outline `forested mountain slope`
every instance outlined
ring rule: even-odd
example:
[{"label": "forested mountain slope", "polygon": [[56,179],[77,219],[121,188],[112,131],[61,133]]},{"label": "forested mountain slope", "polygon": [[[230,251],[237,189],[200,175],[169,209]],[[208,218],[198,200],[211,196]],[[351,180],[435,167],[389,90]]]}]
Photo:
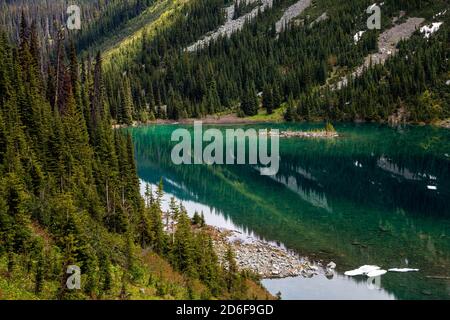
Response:
[{"label": "forested mountain slope", "polygon": [[[367,30],[366,22],[369,17],[365,10],[374,2],[363,0],[340,1],[334,0],[315,0],[308,6],[293,0],[279,0],[247,22],[243,29],[235,32],[225,33],[199,50],[184,50],[199,40],[205,39],[225,25],[230,4],[225,1],[210,1],[192,0],[172,15],[169,24],[161,20],[148,24],[147,29],[129,41],[122,43],[108,55],[104,70],[108,76],[107,87],[114,94],[109,97],[112,115],[120,122],[130,123],[134,120],[148,120],[154,117],[175,119],[224,112],[236,111],[243,115],[255,115],[261,102],[270,112],[284,103],[288,106],[284,116],[288,120],[316,119],[385,121],[399,112],[401,120],[417,122],[429,122],[449,116],[448,86],[444,85],[448,78],[448,20],[448,1],[385,1],[382,7],[382,30]],[[359,78],[341,90],[332,90],[332,84],[357,69],[369,55],[377,52],[380,35],[387,30],[403,23],[410,17],[424,19],[425,23],[443,22],[438,32],[427,38],[417,30],[410,39],[400,43],[398,55],[389,59],[387,64],[372,67]],[[288,9],[297,6],[304,10],[280,31],[279,22]],[[248,6],[236,11],[243,15],[248,14],[255,6]],[[354,40],[359,31],[365,31],[359,41]],[[264,92],[262,101],[257,98],[257,92]],[[240,19],[236,14],[232,19]]]},{"label": "forested mountain slope", "polygon": [[[161,199],[163,195],[162,183],[155,193],[147,189],[145,202],[140,193],[131,138],[111,129],[111,120],[104,83],[101,54],[97,54],[95,60],[78,61],[74,46],[69,50],[59,42],[56,48],[55,59],[51,59],[44,75],[41,71],[40,38],[34,36],[28,20],[24,15],[20,24],[18,44],[13,46],[5,32],[0,32],[0,299],[156,299],[232,298],[241,299],[270,297],[251,274],[237,272],[232,251],[227,256],[226,265],[220,264],[212,246],[212,240],[201,227],[193,224],[186,211],[180,204],[173,203],[169,215],[177,224],[177,229],[169,236],[162,221]],[[73,265],[81,271],[80,291],[66,285],[74,269]]]},{"label": "forested mountain slope", "polygon": [[[18,40],[20,36],[19,32],[22,19],[23,16],[29,21],[33,21],[33,31],[41,40],[41,49],[42,55],[41,60],[46,60],[48,56],[52,54],[56,41],[66,35],[68,31],[62,31],[68,19],[67,10],[69,5],[73,3],[69,1],[53,0],[16,0],[12,1],[6,0],[0,0],[0,24],[4,32],[7,32],[14,41]],[[83,21],[82,27],[86,28],[100,17],[104,15],[106,10],[116,0],[93,1],[87,0],[78,1]]]},{"label": "forested mountain slope", "polygon": [[[344,2],[336,0],[269,0],[265,1],[201,0],[163,0],[101,1],[79,2],[82,13],[82,30],[65,32],[63,42],[73,41],[77,51],[84,56],[94,57],[96,50],[104,51],[104,67],[109,106],[114,119],[121,123],[166,118],[174,119],[226,112],[236,112],[243,116],[255,115],[261,105],[270,113],[281,106],[286,120],[319,119],[328,118],[334,120],[431,122],[449,117],[448,54],[448,0],[384,1],[381,6],[382,30],[367,30],[366,22],[369,17],[365,10],[374,3],[369,0],[353,0]],[[17,31],[22,10],[26,17],[37,16],[36,31],[52,41],[43,43],[42,70],[46,69],[46,59],[56,51],[59,29],[65,18],[64,2],[48,0],[19,1],[2,1],[2,22],[15,39],[19,36]],[[370,60],[379,50],[380,37],[389,30],[402,25],[409,18],[423,19],[424,25],[441,22],[440,29],[427,39],[417,30],[409,40],[401,41],[385,65],[370,66]],[[352,73],[359,79],[341,81]],[[406,63],[405,59],[412,59],[414,63]],[[262,100],[256,96],[263,91]],[[415,47],[421,48],[416,55]]]}]

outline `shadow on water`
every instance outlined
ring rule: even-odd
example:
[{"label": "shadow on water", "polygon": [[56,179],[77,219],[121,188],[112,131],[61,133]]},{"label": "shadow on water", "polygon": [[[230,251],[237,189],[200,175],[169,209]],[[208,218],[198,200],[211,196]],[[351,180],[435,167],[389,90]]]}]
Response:
[{"label": "shadow on water", "polygon": [[[169,139],[175,126],[153,126],[129,129],[134,137],[139,174],[143,181],[155,184],[164,176],[166,191],[185,203],[189,203],[192,209],[206,211],[208,224],[213,218],[216,225],[235,228],[261,237],[267,240],[281,243],[288,248],[316,260],[336,261],[339,272],[356,268],[364,264],[375,264],[383,268],[404,267],[419,268],[421,272],[404,274],[388,273],[382,277],[383,294],[378,294],[377,298],[422,299],[450,299],[450,287],[450,208],[447,203],[450,198],[450,131],[428,127],[390,128],[386,126],[349,124],[336,127],[343,137],[329,140],[280,139],[280,169],[276,177],[261,176],[255,168],[243,165],[186,165],[174,166],[169,155],[173,146]],[[359,294],[361,285],[350,294],[351,283],[361,283],[339,275],[332,282],[326,279],[266,280],[265,285],[272,291],[280,287],[285,298],[307,298],[306,288],[315,288],[314,297],[331,298],[338,296],[343,298],[376,297],[373,293]],[[270,125],[271,128],[303,130],[321,125],[298,124],[289,125]],[[292,283],[299,283],[293,289]],[[269,125],[256,125],[263,128]]]}]

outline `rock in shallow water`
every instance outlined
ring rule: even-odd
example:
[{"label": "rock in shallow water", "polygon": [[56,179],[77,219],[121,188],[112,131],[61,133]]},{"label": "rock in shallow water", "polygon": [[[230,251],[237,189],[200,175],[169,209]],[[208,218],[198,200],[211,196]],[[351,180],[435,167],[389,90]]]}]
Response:
[{"label": "rock in shallow water", "polygon": [[325,277],[330,280],[334,278],[334,271],[330,269],[327,269],[325,273]]}]

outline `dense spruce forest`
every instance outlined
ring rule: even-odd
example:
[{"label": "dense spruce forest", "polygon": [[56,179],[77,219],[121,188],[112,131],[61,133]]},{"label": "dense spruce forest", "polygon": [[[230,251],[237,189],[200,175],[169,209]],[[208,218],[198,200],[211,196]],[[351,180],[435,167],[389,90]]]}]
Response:
[{"label": "dense spruce forest", "polygon": [[[157,118],[178,119],[188,117],[199,117],[209,114],[234,111],[243,116],[255,115],[262,104],[269,113],[283,105],[286,120],[299,120],[328,119],[342,121],[384,121],[397,112],[406,113],[405,120],[412,122],[429,122],[450,116],[448,76],[449,34],[448,12],[438,19],[444,23],[436,34],[426,40],[418,30],[411,39],[400,44],[400,54],[385,65],[373,66],[360,78],[353,81],[343,90],[332,90],[332,82],[362,64],[367,55],[377,51],[378,35],[392,25],[391,20],[405,11],[406,15],[398,21],[405,21],[407,17],[424,17],[429,22],[436,21],[432,16],[448,7],[447,1],[385,1],[382,7],[382,30],[368,30],[356,45],[353,37],[358,31],[366,29],[366,9],[373,1],[356,0],[346,1],[318,0],[294,23],[290,24],[278,35],[275,31],[275,24],[282,14],[282,9],[296,1],[276,0],[271,10],[267,10],[248,23],[243,30],[228,37],[220,38],[203,49],[193,53],[183,50],[190,44],[218,26],[221,22],[209,14],[217,7],[224,7],[223,1],[207,1],[199,7],[184,7],[173,23],[149,36],[144,31],[142,36],[128,45],[134,49],[116,52],[108,58],[105,69],[108,80],[105,85],[112,94],[108,99],[113,117],[122,123]],[[324,21],[313,23],[325,11],[329,18]],[[262,100],[257,97],[259,92],[263,93]]]},{"label": "dense spruce forest", "polygon": [[[37,34],[41,40],[41,55],[42,65],[46,64],[49,57],[55,53],[55,47],[58,41],[72,39],[78,52],[99,47],[104,42],[113,34],[117,33],[129,21],[143,13],[155,0],[81,0],[76,2],[56,0],[18,0],[12,1],[0,0],[0,24],[3,28],[16,42],[19,38],[20,23],[23,16],[33,23]],[[66,24],[69,17],[67,10],[69,6],[76,4],[80,9],[81,30],[67,30]]]},{"label": "dense spruce forest", "polygon": [[[32,23],[37,36],[41,39],[40,43],[41,65],[43,65],[47,62],[48,58],[53,52],[57,41],[65,36],[64,27],[68,18],[67,11],[70,1],[52,0],[20,0],[14,1],[0,0],[0,24],[2,28],[14,41],[18,41],[20,34],[20,24],[24,15]],[[80,6],[81,13],[86,24],[85,25],[93,23],[99,16],[103,16],[105,8],[109,8],[111,0],[99,1],[82,0],[78,2]]]},{"label": "dense spruce forest", "polygon": [[[100,53],[94,60],[78,60],[74,45],[66,47],[61,40],[55,45],[56,53],[45,68],[46,72],[41,73],[40,42],[35,23],[31,23],[24,15],[21,21],[17,45],[4,31],[0,35],[0,299],[171,299],[224,298],[245,299],[270,297],[259,284],[256,276],[238,271],[231,249],[221,264],[213,249],[211,236],[202,228],[203,222],[199,215],[192,221],[181,204],[172,202],[170,212],[163,215],[178,225],[174,232],[166,232],[161,205],[163,186],[161,181],[157,191],[147,188],[145,199],[141,198],[134,156],[134,148],[130,137],[112,129]],[[81,290],[69,290],[66,285],[69,275],[67,268],[74,265],[81,268]]]},{"label": "dense spruce forest", "polygon": [[[123,1],[109,0],[83,1],[79,4],[82,11],[82,30],[60,32],[65,20],[63,1],[36,0],[25,3],[21,1],[1,2],[2,11],[1,22],[16,40],[22,13],[28,18],[35,17],[37,34],[43,37],[41,64],[45,68],[47,56],[55,56],[57,43],[61,40],[67,45],[72,41],[77,54],[92,61],[97,49],[105,50],[104,72],[108,103],[112,118],[119,123],[130,124],[134,121],[148,121],[157,118],[176,119],[234,112],[241,116],[253,116],[259,113],[271,115],[274,110],[286,120],[383,121],[395,118],[410,122],[432,122],[450,117],[448,76],[449,36],[449,4],[447,0],[390,0],[382,2],[382,30],[367,30],[367,7],[374,2],[369,0],[314,0],[307,10],[277,33],[275,26],[286,8],[297,0],[275,0],[272,7],[246,23],[245,28],[229,37],[220,37],[205,47],[194,52],[186,52],[186,48],[224,24],[227,18],[226,7],[234,6],[234,19],[247,13],[258,5],[260,1],[235,3],[230,0],[213,0],[167,1],[141,0]],[[357,79],[352,80],[341,90],[334,90],[333,84],[362,64],[368,55],[378,51],[378,38],[382,32],[392,27],[392,20],[400,16],[396,23],[402,23],[409,17],[423,17],[427,23],[443,22],[438,32],[426,39],[418,30],[412,38],[399,44],[400,52],[385,64],[370,67]],[[356,43],[353,36],[362,30],[366,31]],[[325,13],[327,18],[315,21]]]}]

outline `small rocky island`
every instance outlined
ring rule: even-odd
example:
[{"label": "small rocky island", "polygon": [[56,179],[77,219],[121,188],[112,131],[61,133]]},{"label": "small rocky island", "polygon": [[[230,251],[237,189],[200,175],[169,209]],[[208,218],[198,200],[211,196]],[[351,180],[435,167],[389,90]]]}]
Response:
[{"label": "small rocky island", "polygon": [[300,131],[282,131],[278,133],[273,131],[263,132],[259,133],[262,135],[267,135],[272,137],[277,136],[281,138],[335,138],[339,137],[339,135],[331,123],[327,123],[324,129],[322,130]]}]

